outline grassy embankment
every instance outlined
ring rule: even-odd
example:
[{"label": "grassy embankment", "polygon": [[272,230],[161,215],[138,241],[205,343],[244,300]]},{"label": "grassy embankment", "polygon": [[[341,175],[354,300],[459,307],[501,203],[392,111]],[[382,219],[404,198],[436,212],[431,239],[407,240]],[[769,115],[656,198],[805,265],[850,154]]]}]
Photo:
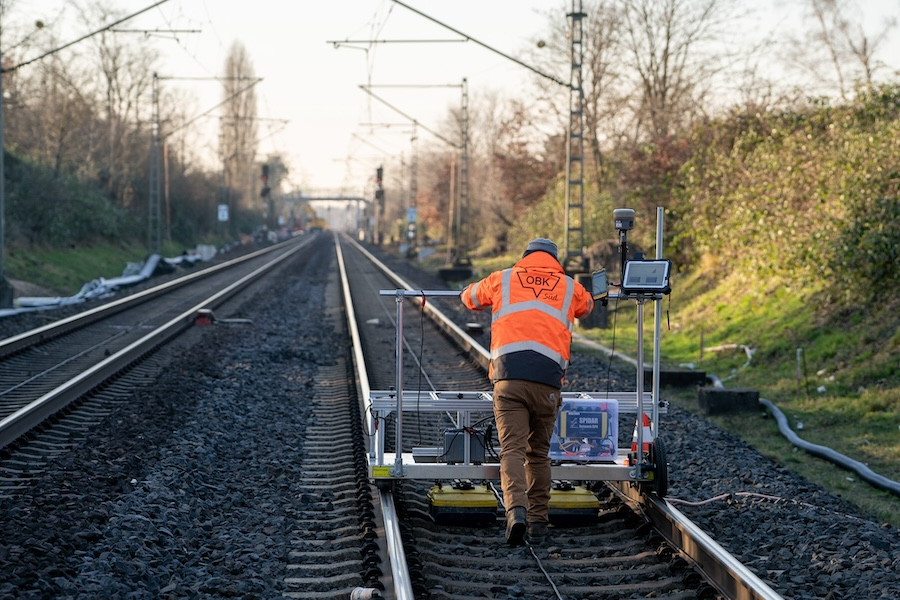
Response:
[{"label": "grassy embankment", "polygon": [[[9,279],[19,280],[34,284],[61,296],[70,296],[78,292],[84,284],[100,277],[109,278],[121,276],[129,262],[142,262],[146,256],[146,250],[139,242],[129,243],[97,243],[72,247],[44,247],[25,249],[14,247],[7,249],[6,257],[6,272]],[[175,256],[181,251],[174,248],[165,256]]]},{"label": "grassy embankment", "polygon": [[[690,364],[723,380],[726,387],[755,389],[784,413],[793,429],[806,441],[826,446],[863,463],[878,474],[900,481],[900,384],[897,361],[900,339],[898,304],[879,306],[874,313],[856,312],[823,316],[815,312],[807,296],[816,293],[776,286],[757,294],[747,294],[742,283],[728,278],[706,292],[698,291],[698,277],[676,280],[672,299],[665,301],[660,340],[662,361],[673,366]],[[711,418],[717,424],[741,437],[773,460],[840,495],[885,522],[900,527],[900,498],[871,487],[855,475],[792,446],[779,433],[775,420],[762,409],[758,413]],[[622,307],[616,317],[615,343],[618,350],[633,354],[637,337],[634,306]],[[697,412],[696,392],[666,390],[678,404]],[[584,331],[585,336],[610,346],[613,342],[613,329]],[[646,310],[644,345],[648,356],[652,349],[652,310]]]}]

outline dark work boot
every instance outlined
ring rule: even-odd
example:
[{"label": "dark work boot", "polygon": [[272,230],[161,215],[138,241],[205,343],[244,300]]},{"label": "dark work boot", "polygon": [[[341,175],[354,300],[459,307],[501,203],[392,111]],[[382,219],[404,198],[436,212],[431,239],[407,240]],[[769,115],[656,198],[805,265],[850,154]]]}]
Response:
[{"label": "dark work boot", "polygon": [[511,546],[520,546],[524,544],[527,524],[526,521],[526,507],[514,507],[506,512],[506,518],[507,522],[506,529],[506,541]]},{"label": "dark work boot", "polygon": [[528,542],[532,545],[539,546],[545,542],[549,532],[547,522],[534,522],[527,525]]}]

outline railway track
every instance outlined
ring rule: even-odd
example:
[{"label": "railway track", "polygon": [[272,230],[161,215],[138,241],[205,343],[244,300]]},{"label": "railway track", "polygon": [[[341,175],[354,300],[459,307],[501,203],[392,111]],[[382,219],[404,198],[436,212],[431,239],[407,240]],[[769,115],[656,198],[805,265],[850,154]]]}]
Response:
[{"label": "railway track", "polygon": [[[395,589],[397,598],[429,598],[454,599],[494,597],[581,598],[620,597],[781,598],[679,513],[651,494],[638,492],[628,483],[589,485],[603,497],[599,521],[553,529],[550,538],[518,550],[505,547],[501,506],[495,519],[486,521],[480,511],[468,526],[449,526],[436,523],[427,497],[433,483],[395,475],[395,479],[377,479],[386,504],[398,506],[396,514],[388,513],[384,517],[388,540],[399,538],[405,550],[403,557],[391,557],[395,574],[406,566],[407,572],[394,577],[397,582],[408,582],[406,589]],[[379,290],[412,287],[396,275],[374,271],[370,257],[355,244],[345,243],[342,255],[354,277],[349,291],[367,365],[369,392],[374,384],[401,391],[404,407],[420,395],[491,389],[483,370],[485,352],[449,320],[430,331],[423,321],[425,311],[421,296],[413,296],[391,318],[392,305],[403,301]],[[429,419],[413,407],[396,411],[401,417],[376,426],[393,427],[394,437],[386,436],[388,446],[396,442],[397,428],[403,429],[402,451],[414,454],[416,445],[443,445],[442,431],[463,425],[453,421],[453,411],[435,411]],[[402,377],[392,386],[383,377],[392,370],[384,355],[396,361],[394,373],[402,368]],[[402,360],[384,351],[392,337],[396,338],[395,346],[405,349]],[[452,339],[464,338],[462,345],[477,354],[464,354]],[[440,309],[429,314],[438,319],[444,316]],[[495,481],[474,481],[492,488]],[[383,448],[370,451],[371,462]],[[453,311],[455,306],[447,303],[442,310]],[[437,303],[423,291],[427,302]],[[484,413],[470,416],[486,420]],[[397,326],[403,328],[401,336],[396,335]]]},{"label": "railway track", "polygon": [[[8,450],[0,460],[0,488],[10,478],[0,525],[7,533],[0,550],[0,598],[91,597],[177,598],[238,596],[346,599],[355,588],[376,589],[394,598],[633,598],[780,598],[768,589],[748,590],[744,568],[670,506],[653,507],[653,493],[589,482],[600,503],[598,522],[562,527],[534,548],[508,549],[498,520],[472,525],[435,524],[426,497],[434,480],[404,479],[388,485],[370,486],[371,420],[364,401],[370,391],[394,386],[397,300],[378,291],[398,288],[346,239],[337,247],[330,236],[322,236],[278,270],[278,278],[234,298],[238,314],[252,316],[253,325],[194,328],[164,346],[93,392],[14,448],[43,457],[37,467]],[[418,301],[403,300],[407,352],[403,359],[403,393],[416,396],[421,389],[491,390],[478,366],[482,359],[450,342],[453,326],[431,327]],[[418,414],[411,409],[402,423],[404,451],[440,444],[442,429],[460,424],[455,413]],[[453,309],[453,299],[427,298],[426,306],[439,305],[461,331],[474,315]],[[386,452],[397,442],[396,420],[384,420]],[[350,283],[340,282],[337,256],[345,256]],[[348,331],[358,324],[362,345],[352,348]],[[128,403],[130,385],[140,390],[134,409]],[[352,289],[354,307],[344,307],[342,295]]]},{"label": "railway track", "polygon": [[[235,327],[194,328],[179,338],[167,338],[170,341],[100,390],[110,397],[108,408],[100,415],[92,407],[96,393],[72,402],[64,417],[45,421],[0,457],[1,480],[10,484],[0,513],[1,526],[16,534],[6,536],[0,547],[0,598],[11,592],[15,598],[74,597],[255,597],[346,598],[352,587],[376,581],[381,575],[377,544],[372,552],[376,517],[368,484],[363,448],[362,420],[354,395],[350,353],[320,350],[343,336],[340,295],[331,269],[335,247],[328,241],[310,239],[268,272],[278,275],[251,287],[251,279],[241,285],[248,293],[235,296],[223,308],[222,313],[252,314],[256,322]],[[72,432],[72,440],[52,458],[39,450],[46,435],[59,433],[61,424]],[[298,316],[278,300],[289,297],[316,310]],[[202,301],[183,312],[177,320],[193,323],[198,310],[212,306]],[[133,374],[151,380],[119,385]],[[166,373],[153,372],[155,358],[165,365]],[[171,340],[186,338],[177,353]],[[138,397],[127,390],[134,384]]]}]

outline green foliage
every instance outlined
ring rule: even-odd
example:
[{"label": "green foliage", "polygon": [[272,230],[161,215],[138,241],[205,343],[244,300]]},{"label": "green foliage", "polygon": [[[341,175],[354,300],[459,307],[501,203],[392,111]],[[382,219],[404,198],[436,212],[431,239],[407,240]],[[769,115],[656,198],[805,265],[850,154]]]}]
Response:
[{"label": "green foliage", "polygon": [[[663,207],[668,211],[667,222],[677,215],[672,213],[672,193],[679,185],[679,171],[695,150],[691,139],[666,136],[627,150],[620,160],[621,179],[612,183],[620,206],[634,209],[636,228],[628,234],[630,240],[648,252],[656,246],[657,207]],[[605,230],[612,230],[611,211],[601,216]],[[669,252],[668,256],[680,264],[684,262]]]},{"label": "green foliage", "polygon": [[13,279],[24,280],[48,289],[59,295],[68,296],[77,293],[84,284],[99,277],[110,278],[120,276],[129,262],[138,262],[144,258],[146,251],[142,244],[114,244],[101,242],[96,244],[59,247],[42,246],[25,250],[17,247],[8,248],[7,258],[7,273]]},{"label": "green foliage", "polygon": [[672,223],[674,252],[695,263],[705,254],[716,255],[725,266],[764,278],[776,276],[806,284],[825,278],[832,284],[825,300],[845,305],[859,299],[871,301],[896,287],[900,273],[900,214],[897,193],[900,182],[900,86],[864,95],[848,106],[830,106],[823,101],[804,110],[775,113],[740,115],[706,124],[694,130],[694,153],[682,168],[673,204],[678,218]]},{"label": "green foliage", "polygon": [[[561,256],[565,251],[566,243],[565,238],[566,198],[565,173],[559,176],[544,198],[521,216],[510,229],[508,236],[510,250],[524,249],[528,241],[536,237],[544,237],[554,240],[560,248]],[[584,242],[586,247],[596,241],[610,238],[612,233],[612,219],[613,201],[610,191],[598,192],[593,178],[586,178],[584,189],[583,217],[584,223]]]},{"label": "green foliage", "polygon": [[524,248],[528,241],[536,237],[544,237],[554,240],[558,244],[564,239],[564,222],[563,218],[565,207],[565,190],[564,177],[557,177],[556,181],[542,200],[522,215],[511,228],[508,237],[510,249]]},{"label": "green foliage", "polygon": [[50,169],[22,161],[11,155],[6,155],[6,202],[7,218],[10,224],[10,241],[15,242],[16,238],[24,239],[32,246],[45,245],[62,246],[104,239],[120,239],[129,233],[129,217],[126,211],[112,203],[90,182],[81,182],[73,178],[54,174]]},{"label": "green foliage", "polygon": [[[874,301],[884,294],[895,294],[900,276],[900,204],[895,192],[888,197],[859,198],[853,207],[846,226],[831,245],[826,258],[836,272],[845,278],[845,284],[842,288],[844,292],[862,294],[867,300]],[[894,173],[895,180],[900,181],[900,173]]]}]

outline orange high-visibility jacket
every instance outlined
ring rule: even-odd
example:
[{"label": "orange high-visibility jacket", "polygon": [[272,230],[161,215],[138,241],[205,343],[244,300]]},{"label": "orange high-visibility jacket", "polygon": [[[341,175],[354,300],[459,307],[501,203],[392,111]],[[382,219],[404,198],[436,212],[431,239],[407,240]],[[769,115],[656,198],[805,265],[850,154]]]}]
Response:
[{"label": "orange high-visibility jacket", "polygon": [[506,379],[518,379],[538,382],[560,388],[570,357],[571,333],[575,318],[585,316],[593,310],[593,298],[583,286],[566,275],[558,261],[547,252],[538,251],[530,253],[510,268],[492,273],[483,279],[468,286],[461,292],[461,300],[471,311],[492,307],[490,377],[494,382]]}]

